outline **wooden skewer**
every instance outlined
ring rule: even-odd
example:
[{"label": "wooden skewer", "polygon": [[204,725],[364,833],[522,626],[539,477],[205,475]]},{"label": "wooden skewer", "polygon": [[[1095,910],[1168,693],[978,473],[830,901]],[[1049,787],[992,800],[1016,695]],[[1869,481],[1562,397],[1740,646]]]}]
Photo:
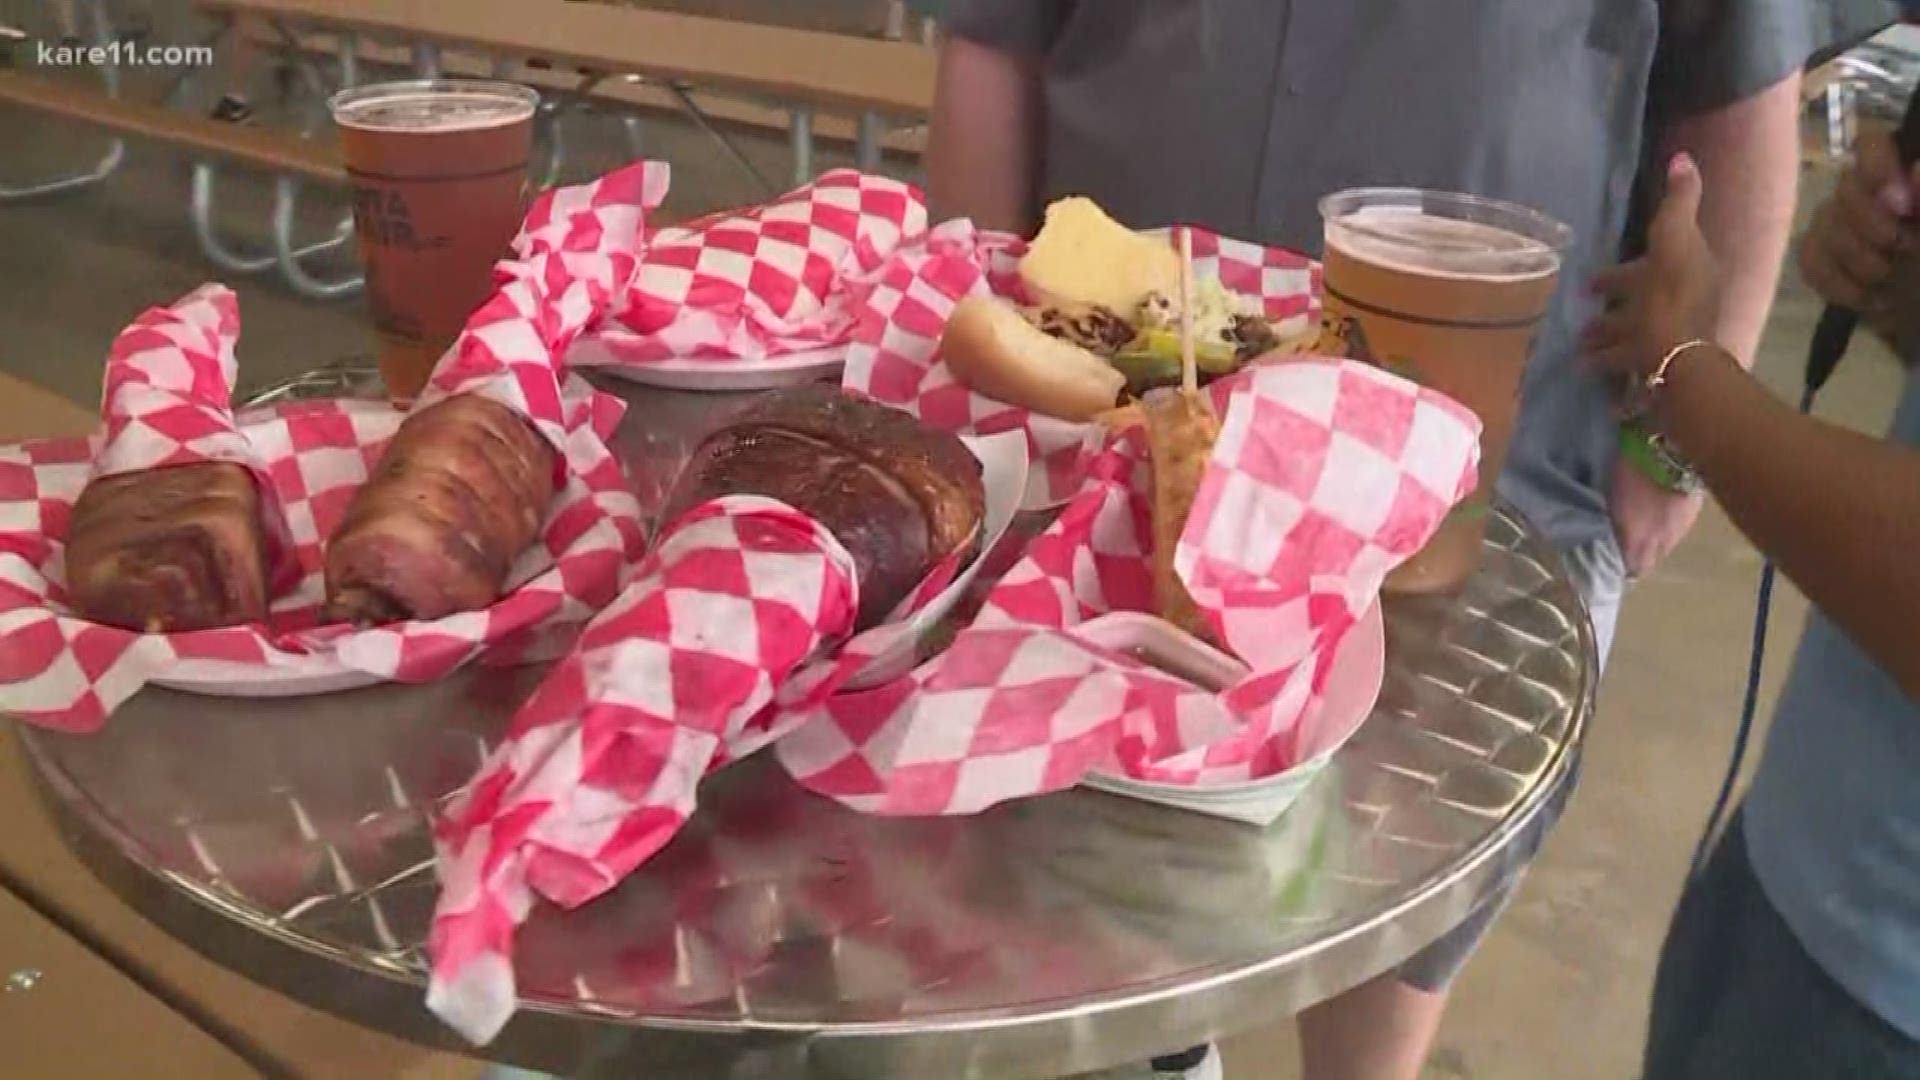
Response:
[{"label": "wooden skewer", "polygon": [[1196,349],[1193,324],[1194,291],[1193,280],[1191,230],[1183,226],[1179,232],[1180,272],[1180,325],[1182,377],[1183,392],[1192,395],[1198,390]]}]

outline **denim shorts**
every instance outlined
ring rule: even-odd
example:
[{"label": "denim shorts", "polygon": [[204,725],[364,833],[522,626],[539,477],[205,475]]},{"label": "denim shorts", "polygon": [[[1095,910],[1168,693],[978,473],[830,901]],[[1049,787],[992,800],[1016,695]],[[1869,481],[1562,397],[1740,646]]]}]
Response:
[{"label": "denim shorts", "polygon": [[1735,816],[1703,872],[1687,885],[1670,926],[1659,963],[1644,1061],[1644,1080],[1920,1080],[1920,1046],[1855,999],[1811,958],[1766,896],[1748,858],[1741,816]]}]

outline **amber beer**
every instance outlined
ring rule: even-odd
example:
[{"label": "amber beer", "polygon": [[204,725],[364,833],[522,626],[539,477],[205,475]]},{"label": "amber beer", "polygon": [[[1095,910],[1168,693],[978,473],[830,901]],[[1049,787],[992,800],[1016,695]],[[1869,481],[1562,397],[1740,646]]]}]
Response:
[{"label": "amber beer", "polygon": [[436,363],[489,292],[492,265],[505,253],[521,222],[537,95],[532,89],[506,83],[458,80],[421,80],[371,85],[344,90],[330,100],[353,190],[355,223],[378,348],[378,365],[391,397],[404,405],[424,387]]},{"label": "amber beer", "polygon": [[1518,411],[1521,380],[1537,327],[1555,290],[1569,229],[1547,216],[1520,206],[1463,195],[1407,189],[1358,189],[1331,195],[1320,204],[1325,222],[1324,298],[1328,329],[1340,337],[1348,355],[1380,365],[1449,395],[1472,409],[1484,424],[1477,491],[1450,514],[1428,544],[1387,578],[1386,589],[1403,592],[1435,592],[1458,588],[1478,566],[1491,496],[1503,466]]}]

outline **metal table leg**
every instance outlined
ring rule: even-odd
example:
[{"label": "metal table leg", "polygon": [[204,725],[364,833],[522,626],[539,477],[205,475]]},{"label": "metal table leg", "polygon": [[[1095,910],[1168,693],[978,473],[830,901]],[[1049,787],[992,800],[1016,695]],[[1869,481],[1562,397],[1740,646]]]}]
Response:
[{"label": "metal table leg", "polygon": [[431,79],[440,78],[442,73],[439,46],[430,42],[415,42],[412,47],[412,59],[415,72],[420,78]]},{"label": "metal table leg", "polygon": [[195,162],[192,176],[190,200],[190,218],[200,249],[209,262],[227,273],[248,274],[263,271],[275,265],[276,259],[272,251],[262,254],[243,254],[228,247],[218,236],[213,225],[217,166],[210,162]]},{"label": "metal table leg", "polygon": [[124,157],[125,147],[121,139],[115,138],[95,164],[83,172],[62,177],[58,179],[25,185],[0,185],[0,202],[17,201],[89,186],[101,182],[117,170]]},{"label": "metal table leg", "polygon": [[[184,66],[170,77],[159,99],[172,108],[186,108],[188,101],[188,92],[198,74],[206,69],[193,66]],[[223,22],[192,46],[215,51],[230,32],[237,38],[235,23],[230,19]]]},{"label": "metal table leg", "polygon": [[625,139],[630,157],[635,160],[643,159],[646,154],[645,125],[640,116],[629,113],[622,116],[621,120]]},{"label": "metal table leg", "polygon": [[[228,273],[257,273],[283,264],[277,235],[274,249],[264,254],[248,254],[229,248],[213,227],[214,190],[219,168],[210,161],[194,161],[194,185],[190,210],[196,240],[200,240],[200,250],[207,260]],[[292,247],[292,227],[288,227],[285,259],[303,259],[337,250],[353,236],[353,219],[349,217],[334,229],[334,236],[299,248]],[[294,219],[291,201],[288,222]]]},{"label": "metal table leg", "polygon": [[364,278],[358,274],[335,280],[325,280],[309,274],[301,264],[302,259],[314,254],[339,248],[352,237],[351,222],[342,222],[333,238],[297,249],[292,244],[300,180],[283,176],[276,180],[275,201],[272,222],[275,259],[283,278],[297,294],[314,299],[334,299],[357,292],[364,283]]},{"label": "metal table leg", "polygon": [[[11,202],[86,187],[101,182],[117,170],[125,155],[124,141],[116,136],[92,166],[81,172],[38,183],[17,186],[0,184],[0,202]],[[89,0],[82,15],[83,25],[90,33],[92,45],[105,48],[111,44],[111,29],[103,0]],[[107,95],[118,98],[120,90],[118,69],[112,63],[96,68]]]},{"label": "metal table leg", "polygon": [[794,181],[796,186],[810,182],[814,176],[814,156],[813,111],[809,108],[795,108],[790,111],[790,135],[792,150]]},{"label": "metal table leg", "polygon": [[506,1065],[494,1064],[486,1067],[481,1074],[481,1080],[560,1080],[548,1074]]},{"label": "metal table leg", "polygon": [[1827,126],[1827,148],[1829,155],[1837,159],[1845,156],[1852,147],[1853,88],[1843,80],[1837,80],[1828,86],[1824,95]]},{"label": "metal table leg", "polygon": [[557,183],[562,172],[566,151],[563,120],[567,102],[556,99],[542,102],[536,112],[536,140],[545,146],[545,164],[537,170],[536,187],[542,189],[553,187]]},{"label": "metal table leg", "polygon": [[769,196],[778,194],[779,190],[759,169],[737,144],[715,125],[684,84],[674,83],[667,86],[683,109],[699,128],[727,154],[734,163],[755,180]]},{"label": "metal table leg", "polygon": [[870,111],[860,114],[857,124],[856,145],[856,164],[862,172],[877,173],[882,163],[882,148],[881,141],[884,130],[883,118],[877,113]]},{"label": "metal table leg", "polygon": [[361,39],[359,35],[354,33],[343,33],[339,38],[338,50],[340,82],[342,89],[358,85],[360,81],[360,61]]},{"label": "metal table leg", "polygon": [[[283,175],[276,178],[274,206],[271,219],[272,263],[294,293],[314,299],[330,299],[353,293],[361,287],[363,279],[357,275],[336,280],[323,280],[307,272],[302,261],[316,255],[340,250],[354,238],[352,214],[343,215],[326,239],[302,246],[295,247],[294,232],[302,184],[298,178]],[[327,103],[333,89],[316,66],[304,61],[297,67],[309,89],[301,135],[311,139],[331,120]],[[359,35],[347,34],[340,39],[339,52],[341,86],[350,86],[359,82]]]}]

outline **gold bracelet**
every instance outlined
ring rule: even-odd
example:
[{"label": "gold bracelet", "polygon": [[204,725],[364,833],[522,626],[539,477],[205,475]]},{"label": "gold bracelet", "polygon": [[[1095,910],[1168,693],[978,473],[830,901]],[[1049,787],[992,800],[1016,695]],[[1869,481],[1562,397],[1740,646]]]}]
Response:
[{"label": "gold bracelet", "polygon": [[1666,352],[1655,369],[1645,380],[1643,384],[1644,390],[1649,397],[1666,384],[1670,367],[1678,357],[1697,348],[1716,348],[1715,342],[1697,338],[1686,341],[1674,346]]}]

